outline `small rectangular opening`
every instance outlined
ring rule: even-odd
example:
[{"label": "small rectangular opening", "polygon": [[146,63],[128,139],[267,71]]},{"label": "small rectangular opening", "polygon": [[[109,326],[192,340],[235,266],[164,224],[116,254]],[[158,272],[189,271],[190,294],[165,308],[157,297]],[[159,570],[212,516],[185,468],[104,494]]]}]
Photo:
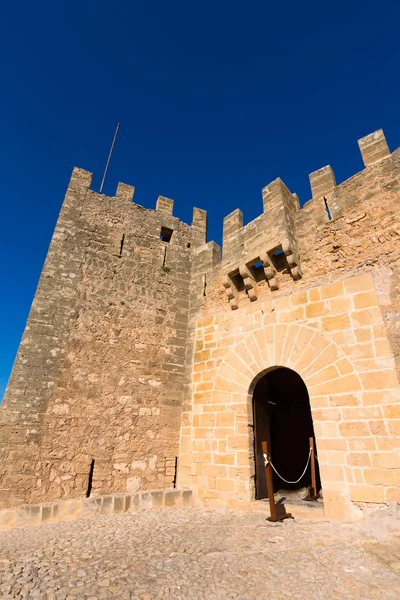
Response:
[{"label": "small rectangular opening", "polygon": [[265,275],[264,266],[262,262],[258,256],[257,258],[247,264],[252,276],[257,283],[265,280]]},{"label": "small rectangular opening", "polygon": [[288,267],[285,255],[281,246],[274,250],[270,253],[269,254],[271,261],[274,267],[277,271],[282,271]]},{"label": "small rectangular opening", "polygon": [[243,279],[238,270],[233,273],[228,275],[230,278],[237,291],[242,291],[245,289]]},{"label": "small rectangular opening", "polygon": [[173,230],[169,228],[162,226],[161,229],[160,236],[160,240],[164,242],[169,243],[171,240],[173,232]]}]

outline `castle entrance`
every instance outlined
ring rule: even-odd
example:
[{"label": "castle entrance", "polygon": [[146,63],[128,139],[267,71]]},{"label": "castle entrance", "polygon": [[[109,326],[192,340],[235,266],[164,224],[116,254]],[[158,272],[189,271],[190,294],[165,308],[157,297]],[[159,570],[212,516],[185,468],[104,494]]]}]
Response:
[{"label": "castle entrance", "polygon": [[[282,367],[278,367],[266,373],[257,383],[253,393],[255,472],[256,500],[268,497],[263,455],[261,447],[262,441],[267,441],[272,462],[276,471],[273,476],[274,493],[281,491],[289,492],[292,496],[295,490],[300,490],[309,486],[311,482],[311,469],[309,465],[304,474],[297,483],[286,483],[297,481],[303,472],[309,455],[309,438],[313,437],[315,441],[312,417],[307,387],[301,377],[293,370]],[[321,489],[318,461],[316,461],[317,491]]]}]

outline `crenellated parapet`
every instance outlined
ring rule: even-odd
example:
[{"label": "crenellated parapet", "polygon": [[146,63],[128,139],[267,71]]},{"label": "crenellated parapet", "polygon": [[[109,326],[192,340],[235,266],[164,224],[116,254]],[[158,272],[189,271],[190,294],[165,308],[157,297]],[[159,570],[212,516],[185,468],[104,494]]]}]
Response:
[{"label": "crenellated parapet", "polygon": [[390,151],[382,129],[380,129],[358,140],[358,143],[365,167],[373,165],[390,156]]},{"label": "crenellated parapet", "polygon": [[295,225],[295,214],[300,210],[298,196],[290,191],[279,177],[263,189],[262,195],[264,211],[262,215],[247,225],[243,227],[243,216],[240,210],[236,210],[225,218],[223,233],[223,255],[222,268],[224,272],[223,279],[223,285],[232,310],[238,308],[240,292],[244,290],[250,302],[254,302],[258,297],[258,286],[261,281],[266,281],[272,291],[277,290],[279,286],[276,274],[285,271],[287,275],[295,280],[301,278],[300,258],[298,252]]},{"label": "crenellated parapet", "polygon": [[[310,173],[311,200],[306,203],[305,210],[301,209],[297,195],[291,192],[279,177],[262,190],[263,214],[244,226],[242,213],[238,208],[224,219],[223,234],[223,255],[221,267],[223,274],[222,283],[231,308],[237,310],[241,296],[246,295],[250,302],[257,301],[259,284],[267,283],[272,293],[278,290],[283,277],[289,277],[296,281],[302,278],[300,248],[299,241],[311,231],[334,222],[345,215],[348,203],[342,191],[347,182],[337,185],[332,167],[328,165]],[[387,143],[381,129],[357,141],[359,146],[366,169],[375,168],[377,164],[391,156]]]},{"label": "crenellated parapet", "polygon": [[[174,200],[161,195],[157,199],[155,209],[145,209],[133,201],[135,190],[134,186],[119,182],[114,196],[108,196],[104,194],[99,194],[91,189],[93,174],[80,168],[75,167],[72,173],[67,196],[67,202],[69,197],[76,198],[79,191],[79,197],[83,198],[85,194],[89,193],[98,197],[98,201],[108,201],[112,211],[113,207],[121,213],[121,207],[126,207],[122,212],[128,220],[130,212],[128,207],[137,208],[146,211],[142,214],[153,215],[160,224],[160,229],[155,233],[161,241],[173,245],[181,244],[184,240],[187,249],[200,247],[207,242],[207,211],[194,207],[192,222],[189,228],[190,233],[183,241],[180,236],[174,235],[177,222],[181,222],[173,214]],[[117,233],[116,242],[116,248],[120,246],[119,232]],[[115,255],[119,255],[119,251],[114,251]]]}]

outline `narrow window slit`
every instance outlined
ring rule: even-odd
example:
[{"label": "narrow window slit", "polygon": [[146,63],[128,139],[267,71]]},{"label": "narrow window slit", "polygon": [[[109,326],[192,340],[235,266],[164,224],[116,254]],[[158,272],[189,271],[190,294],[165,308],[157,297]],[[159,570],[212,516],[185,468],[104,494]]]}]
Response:
[{"label": "narrow window slit", "polygon": [[88,485],[86,493],[86,497],[90,497],[91,492],[92,488],[93,476],[95,460],[93,458],[91,461],[89,472],[88,481]]},{"label": "narrow window slit", "polygon": [[119,256],[122,256],[123,246],[124,246],[125,234],[122,234],[121,242],[120,245]]},{"label": "narrow window slit", "polygon": [[165,247],[164,250],[163,262],[162,267],[165,267],[167,255],[167,247]]},{"label": "narrow window slit", "polygon": [[177,480],[178,462],[178,457],[175,457],[174,471],[173,488],[176,488],[177,486]]},{"label": "narrow window slit", "polygon": [[203,296],[204,298],[207,294],[207,288],[206,290],[207,286],[206,275],[204,275],[203,280]]},{"label": "narrow window slit", "polygon": [[327,200],[324,196],[325,211],[326,210],[328,217],[329,220],[332,220],[332,218],[328,204]]}]

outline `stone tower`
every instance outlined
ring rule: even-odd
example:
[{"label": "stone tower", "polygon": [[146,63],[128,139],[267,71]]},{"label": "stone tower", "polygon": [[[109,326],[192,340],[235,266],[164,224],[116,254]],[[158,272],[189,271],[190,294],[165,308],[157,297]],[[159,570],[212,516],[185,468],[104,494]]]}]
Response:
[{"label": "stone tower", "polygon": [[141,489],[172,487],[175,476],[182,405],[189,400],[190,362],[187,358],[189,298],[192,253],[206,240],[206,213],[195,208],[191,227],[173,217],[173,199],[158,197],[156,210],[147,210],[132,202],[135,188],[120,183],[114,198],[90,190],[92,174],[75,167],[60,213],[1,410],[1,506],[79,497],[87,492],[89,473],[92,494],[104,494]]}]

